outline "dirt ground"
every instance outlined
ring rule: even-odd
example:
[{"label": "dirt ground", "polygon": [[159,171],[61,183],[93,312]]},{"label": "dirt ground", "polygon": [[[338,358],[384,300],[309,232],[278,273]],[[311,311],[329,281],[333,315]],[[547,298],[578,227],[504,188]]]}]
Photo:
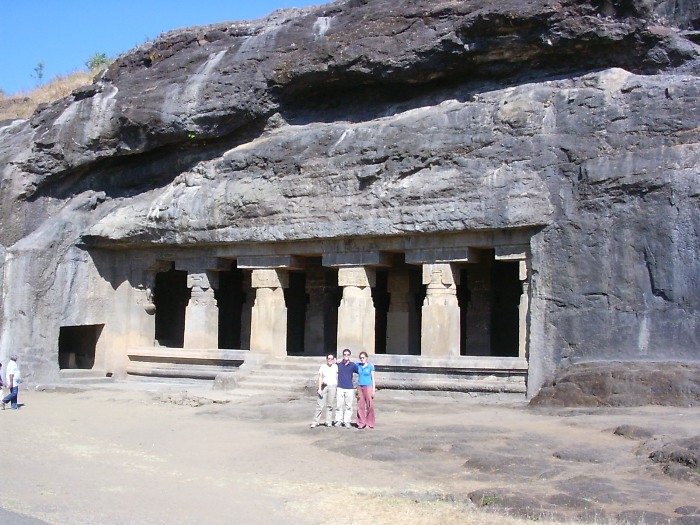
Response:
[{"label": "dirt ground", "polygon": [[664,473],[664,465],[650,460],[648,455],[671,441],[700,435],[700,408],[647,407],[631,409],[531,409],[522,401],[455,395],[381,391],[377,395],[377,425],[376,429],[309,428],[315,401],[312,394],[283,399],[247,398],[186,385],[172,387],[133,385],[77,391],[20,391],[21,410],[0,412],[4,443],[1,465],[0,523],[15,524],[345,524],[522,524],[531,519],[559,523],[700,523],[700,472],[693,470],[684,479]]}]

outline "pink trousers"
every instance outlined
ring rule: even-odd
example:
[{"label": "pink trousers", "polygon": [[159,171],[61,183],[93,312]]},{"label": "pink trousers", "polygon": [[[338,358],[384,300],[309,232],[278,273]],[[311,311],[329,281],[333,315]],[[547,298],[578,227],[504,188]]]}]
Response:
[{"label": "pink trousers", "polygon": [[373,386],[358,386],[357,426],[361,428],[366,426],[372,428],[375,426],[375,420],[374,401],[372,394]]}]

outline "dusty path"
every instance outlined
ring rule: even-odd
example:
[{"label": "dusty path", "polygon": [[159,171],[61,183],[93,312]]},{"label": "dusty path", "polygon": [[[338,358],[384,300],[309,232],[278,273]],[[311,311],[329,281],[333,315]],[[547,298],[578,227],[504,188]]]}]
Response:
[{"label": "dusty path", "polygon": [[[489,509],[518,516],[546,517],[557,522],[583,521],[645,523],[700,523],[700,487],[692,471],[689,479],[674,479],[648,458],[649,451],[673,440],[700,435],[700,408],[664,408],[532,411],[522,403],[493,405],[482,400],[381,391],[378,395],[378,427],[372,430],[308,428],[314,400],[227,399],[212,404],[210,392],[188,388],[165,393],[130,389],[74,393],[22,391],[22,410],[0,412],[5,443],[2,463],[3,481],[0,522],[24,524],[226,524],[345,524],[522,523],[476,509],[472,499]],[[633,424],[626,437],[613,434],[615,427]]]}]

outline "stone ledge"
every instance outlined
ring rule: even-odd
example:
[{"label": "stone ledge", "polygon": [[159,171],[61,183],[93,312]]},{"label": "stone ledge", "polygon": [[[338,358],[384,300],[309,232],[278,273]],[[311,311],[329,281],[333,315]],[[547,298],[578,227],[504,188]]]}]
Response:
[{"label": "stone ledge", "polygon": [[470,392],[493,393],[511,393],[526,394],[526,386],[524,382],[516,382],[505,380],[477,379],[464,380],[454,379],[429,379],[418,377],[413,377],[409,378],[377,378],[378,389],[399,390],[433,391],[440,392]]},{"label": "stone ledge", "polygon": [[[443,358],[432,358],[404,355],[372,355],[371,360],[377,368],[378,376],[377,381],[379,389],[459,392],[526,393],[525,379],[527,372],[527,363],[525,359],[514,358],[462,356]],[[126,370],[129,375],[171,378],[186,378],[215,380],[215,388],[220,389],[236,388],[253,374],[263,381],[259,365],[264,362],[266,371],[277,373],[279,369],[302,371],[309,370],[311,383],[315,376],[317,364],[321,363],[321,356],[274,358],[244,350],[210,349],[154,348],[131,348],[128,353],[130,361]]]},{"label": "stone ledge", "polygon": [[434,370],[473,371],[485,372],[490,371],[518,371],[526,373],[528,369],[527,359],[514,357],[466,356],[445,357],[441,358],[407,355],[375,354],[370,356],[370,360],[379,370],[392,368],[396,369],[400,368],[406,370],[423,370],[430,369]]},{"label": "stone ledge", "polygon": [[145,348],[133,348],[128,350],[128,356],[131,362],[152,362],[192,364],[209,364],[224,363],[234,366],[239,366],[251,355],[249,351],[245,350],[217,349],[187,349],[181,348],[159,347]]}]

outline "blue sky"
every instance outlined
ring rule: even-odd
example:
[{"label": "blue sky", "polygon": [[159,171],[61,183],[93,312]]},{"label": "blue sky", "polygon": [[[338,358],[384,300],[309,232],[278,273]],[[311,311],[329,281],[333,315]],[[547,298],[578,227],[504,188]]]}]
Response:
[{"label": "blue sky", "polygon": [[101,0],[0,0],[0,89],[7,95],[30,90],[36,86],[35,69],[40,62],[44,62],[43,75],[44,82],[54,77],[85,68],[85,62],[96,53],[103,53],[113,58],[148,40],[154,39],[163,32],[182,27],[228,21],[256,19],[282,7],[300,7],[327,3],[323,0],[122,0],[117,1]]}]

